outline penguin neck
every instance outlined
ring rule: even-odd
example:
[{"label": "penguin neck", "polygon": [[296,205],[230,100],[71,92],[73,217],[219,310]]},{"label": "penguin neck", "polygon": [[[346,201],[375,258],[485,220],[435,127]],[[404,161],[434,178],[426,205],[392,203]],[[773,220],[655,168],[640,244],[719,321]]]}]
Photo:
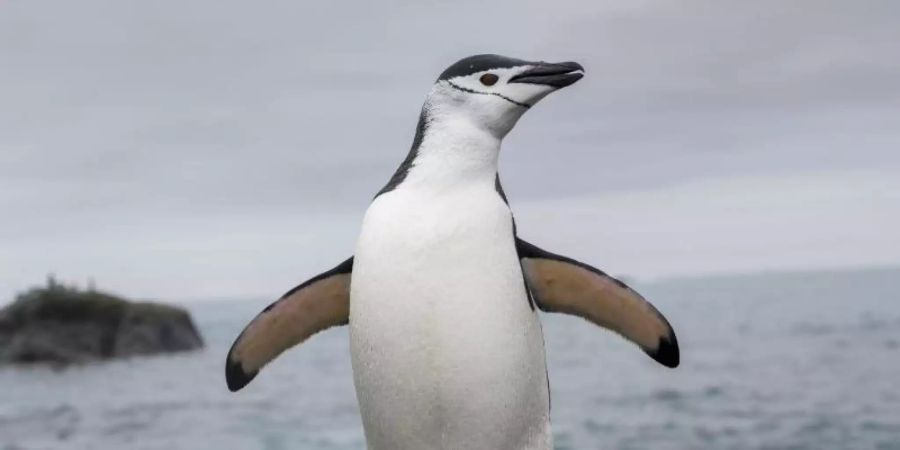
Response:
[{"label": "penguin neck", "polygon": [[446,116],[434,118],[429,122],[408,177],[411,184],[419,184],[427,186],[440,187],[473,182],[493,182],[498,169],[498,162],[501,140],[486,130],[461,117]]},{"label": "penguin neck", "polygon": [[408,155],[389,182],[377,195],[388,192],[401,186],[405,189],[440,191],[447,191],[477,185],[483,185],[492,189],[497,175],[499,152],[502,139],[460,114],[443,114],[430,108],[426,104],[421,113],[413,144]]}]

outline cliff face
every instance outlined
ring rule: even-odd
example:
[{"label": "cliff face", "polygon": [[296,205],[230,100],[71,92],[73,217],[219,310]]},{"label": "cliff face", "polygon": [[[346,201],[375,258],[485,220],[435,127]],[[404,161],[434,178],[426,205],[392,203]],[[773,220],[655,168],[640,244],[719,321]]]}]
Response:
[{"label": "cliff face", "polygon": [[34,289],[18,296],[15,302],[0,311],[0,364],[13,363],[47,362],[65,364],[131,356],[192,350],[202,348],[204,343],[188,312],[180,307],[153,303],[136,303],[101,292],[83,291],[55,285]]}]

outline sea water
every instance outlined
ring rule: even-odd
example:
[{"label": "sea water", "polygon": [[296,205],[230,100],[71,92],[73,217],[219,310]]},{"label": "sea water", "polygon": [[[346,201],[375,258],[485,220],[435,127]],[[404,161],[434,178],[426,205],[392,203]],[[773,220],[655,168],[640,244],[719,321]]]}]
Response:
[{"label": "sea water", "polygon": [[[900,449],[900,269],[869,270],[700,278],[633,284],[669,318],[677,333],[681,349],[681,366],[674,370],[663,368],[620,337],[573,317],[543,314],[552,393],[552,417],[556,449]],[[234,337],[270,299],[248,299],[244,301],[187,303],[208,345],[203,351],[57,369],[38,367],[0,369],[0,449],[213,449],[364,449],[365,443],[353,389],[346,328],[327,331],[281,356],[240,393],[228,393],[224,380],[224,357]]]}]

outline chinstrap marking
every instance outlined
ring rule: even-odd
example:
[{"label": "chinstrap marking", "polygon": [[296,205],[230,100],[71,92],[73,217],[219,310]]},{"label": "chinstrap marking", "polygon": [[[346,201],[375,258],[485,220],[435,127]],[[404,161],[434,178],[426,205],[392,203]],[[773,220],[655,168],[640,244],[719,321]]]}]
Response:
[{"label": "chinstrap marking", "polygon": [[502,95],[498,93],[488,92],[483,92],[474,90],[460,86],[450,81],[446,80],[444,81],[452,87],[461,91],[469,93],[484,95],[491,95],[499,97],[512,103],[516,105],[527,109],[531,107],[531,105],[517,101]]}]

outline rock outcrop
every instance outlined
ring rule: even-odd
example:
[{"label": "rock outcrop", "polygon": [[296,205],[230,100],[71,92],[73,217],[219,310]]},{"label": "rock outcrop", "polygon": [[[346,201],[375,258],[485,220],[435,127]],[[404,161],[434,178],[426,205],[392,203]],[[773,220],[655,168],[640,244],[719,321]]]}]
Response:
[{"label": "rock outcrop", "polygon": [[18,296],[14,302],[0,311],[0,364],[44,362],[66,364],[125,357],[192,350],[203,347],[203,341],[188,312],[181,307],[145,302],[132,302],[109,294],[91,290],[83,291],[51,283],[47,287],[33,289]]}]

